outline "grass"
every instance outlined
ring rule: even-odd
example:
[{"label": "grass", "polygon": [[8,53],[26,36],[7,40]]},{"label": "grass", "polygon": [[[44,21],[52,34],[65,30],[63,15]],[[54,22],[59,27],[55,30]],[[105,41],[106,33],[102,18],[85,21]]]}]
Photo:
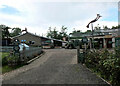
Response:
[{"label": "grass", "polygon": [[[4,62],[7,62],[5,60],[7,59],[3,59],[6,57],[10,55],[9,54],[8,52],[0,52],[0,62],[2,66],[2,68],[1,68],[0,67],[0,71],[2,72],[2,74],[7,73],[5,72],[9,72],[18,68],[22,66],[24,65],[22,65],[9,66],[7,64],[3,65]],[[3,70],[1,71],[1,69]],[[2,61],[1,62],[1,60],[2,60]]]},{"label": "grass", "polygon": [[7,52],[0,52],[0,56],[2,56],[2,59],[10,54]]},{"label": "grass", "polygon": [[[2,59],[0,60],[0,63],[2,63],[1,65],[2,65],[2,68],[0,67],[0,70],[2,72],[2,74],[6,73],[6,72],[9,72],[16,69],[19,68],[25,65],[25,64],[19,64],[19,65],[9,66],[5,57],[8,57],[9,56],[9,53],[8,52],[0,52],[0,59]],[[38,56],[36,55],[36,56]],[[2,58],[1,58],[2,57]],[[2,61],[1,61],[2,60]],[[2,70],[1,70],[2,69]]]},{"label": "grass", "polygon": [[18,68],[22,67],[23,65],[10,66],[6,65],[4,66],[2,66],[2,74],[7,73],[5,72],[9,72]]},{"label": "grass", "polygon": [[0,65],[6,65],[7,63],[6,57],[10,56],[9,55],[9,52],[0,52],[0,62],[1,64]]}]

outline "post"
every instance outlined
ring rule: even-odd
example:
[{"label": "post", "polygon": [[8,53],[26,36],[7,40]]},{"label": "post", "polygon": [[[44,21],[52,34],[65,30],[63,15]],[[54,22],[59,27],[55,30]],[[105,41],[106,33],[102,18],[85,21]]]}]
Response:
[{"label": "post", "polygon": [[94,50],[94,41],[93,30],[93,23],[91,23],[92,33],[92,47]]},{"label": "post", "polygon": [[85,52],[87,49],[86,42],[85,44],[84,42]]},{"label": "post", "polygon": [[6,38],[5,43],[6,41],[6,47],[8,45],[7,41],[8,42]]},{"label": "post", "polygon": [[92,39],[90,37],[89,41],[90,40],[89,44],[90,42],[90,49],[92,49]]},{"label": "post", "polygon": [[115,37],[113,37],[112,40],[112,47],[115,48]]},{"label": "post", "polygon": [[79,56],[80,50],[80,46],[77,46],[77,63],[79,63],[79,58],[80,60]]},{"label": "post", "polygon": [[106,42],[105,38],[103,38],[103,43],[105,49],[106,47]]},{"label": "post", "polygon": [[[103,17],[99,14],[97,14],[97,17],[95,19],[88,23],[89,24],[85,27],[89,28],[90,23],[91,24],[92,30],[92,43],[93,41],[94,42],[93,31],[93,23],[97,21],[100,17]],[[92,48],[94,48],[94,43],[93,42],[93,46]]]}]

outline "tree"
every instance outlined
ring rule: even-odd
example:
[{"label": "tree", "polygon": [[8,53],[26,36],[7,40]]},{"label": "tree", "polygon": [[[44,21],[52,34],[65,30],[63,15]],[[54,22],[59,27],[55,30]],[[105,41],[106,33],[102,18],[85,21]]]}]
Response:
[{"label": "tree", "polygon": [[[7,38],[19,35],[22,33],[21,29],[19,27],[13,28],[11,28],[5,25],[0,25],[0,30],[2,33],[1,34],[3,35],[0,35],[1,38]],[[12,29],[12,32],[10,34],[9,30]]]},{"label": "tree", "polygon": [[77,32],[82,32],[79,30],[77,30]]},{"label": "tree", "polygon": [[93,32],[91,30],[87,30],[86,33],[89,32]]},{"label": "tree", "polygon": [[75,30],[75,29],[74,27],[72,33],[68,34],[71,35],[78,33],[82,33],[81,30]]},{"label": "tree", "polygon": [[111,30],[112,29],[119,29],[120,27],[120,25],[116,26],[112,26]]},{"label": "tree", "polygon": [[12,28],[12,32],[10,33],[11,37],[13,37],[21,34],[22,32],[20,28],[18,27],[14,28]]},{"label": "tree", "polygon": [[103,26],[104,31],[105,30],[106,30],[110,29],[106,26]]},{"label": "tree", "polygon": [[9,38],[10,36],[9,28],[10,30],[11,28],[5,25],[0,25],[0,28],[2,32],[2,38]]},{"label": "tree", "polygon": [[77,32],[75,29],[74,27],[72,33],[69,33],[69,35],[71,35]]},{"label": "tree", "polygon": [[61,31],[60,33],[59,31],[59,39],[63,39],[63,37],[67,37],[67,30],[66,32],[67,28],[68,27],[62,26]]},{"label": "tree", "polygon": [[58,39],[58,31],[56,30],[56,26],[53,30],[52,32],[51,28],[50,26],[47,34],[47,37],[51,38]]},{"label": "tree", "polygon": [[99,25],[99,23],[95,28],[94,26],[94,30],[100,30],[101,28]]},{"label": "tree", "polygon": [[67,35],[67,30],[66,32],[67,28],[67,27],[62,26],[61,31],[60,32],[56,30],[56,26],[54,29],[53,27],[53,31],[51,27],[49,27],[47,35],[47,37],[57,39],[61,39],[62,41],[63,37],[66,37]]}]

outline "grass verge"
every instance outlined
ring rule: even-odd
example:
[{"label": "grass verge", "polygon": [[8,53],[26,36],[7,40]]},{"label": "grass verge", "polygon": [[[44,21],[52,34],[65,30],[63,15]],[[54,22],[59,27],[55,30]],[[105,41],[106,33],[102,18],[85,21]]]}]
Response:
[{"label": "grass verge", "polygon": [[24,65],[20,65],[12,66],[5,65],[3,66],[2,67],[2,74],[7,73],[5,72],[9,72],[18,68],[22,67]]}]

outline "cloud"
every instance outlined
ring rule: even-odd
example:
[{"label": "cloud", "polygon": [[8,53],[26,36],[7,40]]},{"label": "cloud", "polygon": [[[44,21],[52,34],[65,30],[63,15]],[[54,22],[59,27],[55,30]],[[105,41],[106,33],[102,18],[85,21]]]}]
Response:
[{"label": "cloud", "polygon": [[14,14],[19,14],[19,11],[15,8],[9,6],[3,5],[3,6],[0,10],[2,13],[12,14],[16,15]]},{"label": "cloud", "polygon": [[64,25],[67,27],[68,27],[68,32],[71,32],[73,28],[79,29],[84,31],[87,30],[86,26],[88,22],[89,22],[96,17],[96,14],[99,13],[103,16],[100,20],[95,23],[94,26],[98,24],[99,23],[100,25],[107,24],[110,28],[111,26],[109,25],[116,25],[117,21],[114,21],[114,22],[108,19],[112,17],[112,19],[116,18],[116,16],[114,17],[111,15],[110,14],[112,8],[117,9],[117,2],[111,0],[107,2],[102,1],[98,0],[93,2],[91,2],[87,0],[79,2],[80,1],[76,0],[74,2],[70,0],[67,0],[66,2],[58,0],[58,2],[53,0],[48,2],[48,0],[43,1],[43,0],[5,0],[1,0],[0,3],[0,9],[3,9],[4,6],[9,6],[7,7],[15,8],[19,13],[19,15],[17,15],[13,13],[10,15],[9,13],[2,11],[0,11],[0,22],[2,22],[2,24],[5,24],[12,27],[21,27],[23,30],[26,26],[28,29],[28,31],[39,34],[43,34],[42,33],[46,34],[48,27],[57,27],[57,30],[60,30],[61,26]]},{"label": "cloud", "polygon": [[[91,24],[89,28],[86,27],[89,22],[86,21],[88,20],[84,21],[78,21],[74,24],[75,28],[74,26],[71,31],[72,31],[74,27],[76,30],[86,31],[87,30],[91,30]],[[112,26],[117,26],[118,24],[118,22],[108,21],[98,21],[94,23],[93,26],[94,27],[98,26],[98,23],[101,28],[102,30],[103,28],[103,26],[108,26],[108,28],[112,28]]]}]

